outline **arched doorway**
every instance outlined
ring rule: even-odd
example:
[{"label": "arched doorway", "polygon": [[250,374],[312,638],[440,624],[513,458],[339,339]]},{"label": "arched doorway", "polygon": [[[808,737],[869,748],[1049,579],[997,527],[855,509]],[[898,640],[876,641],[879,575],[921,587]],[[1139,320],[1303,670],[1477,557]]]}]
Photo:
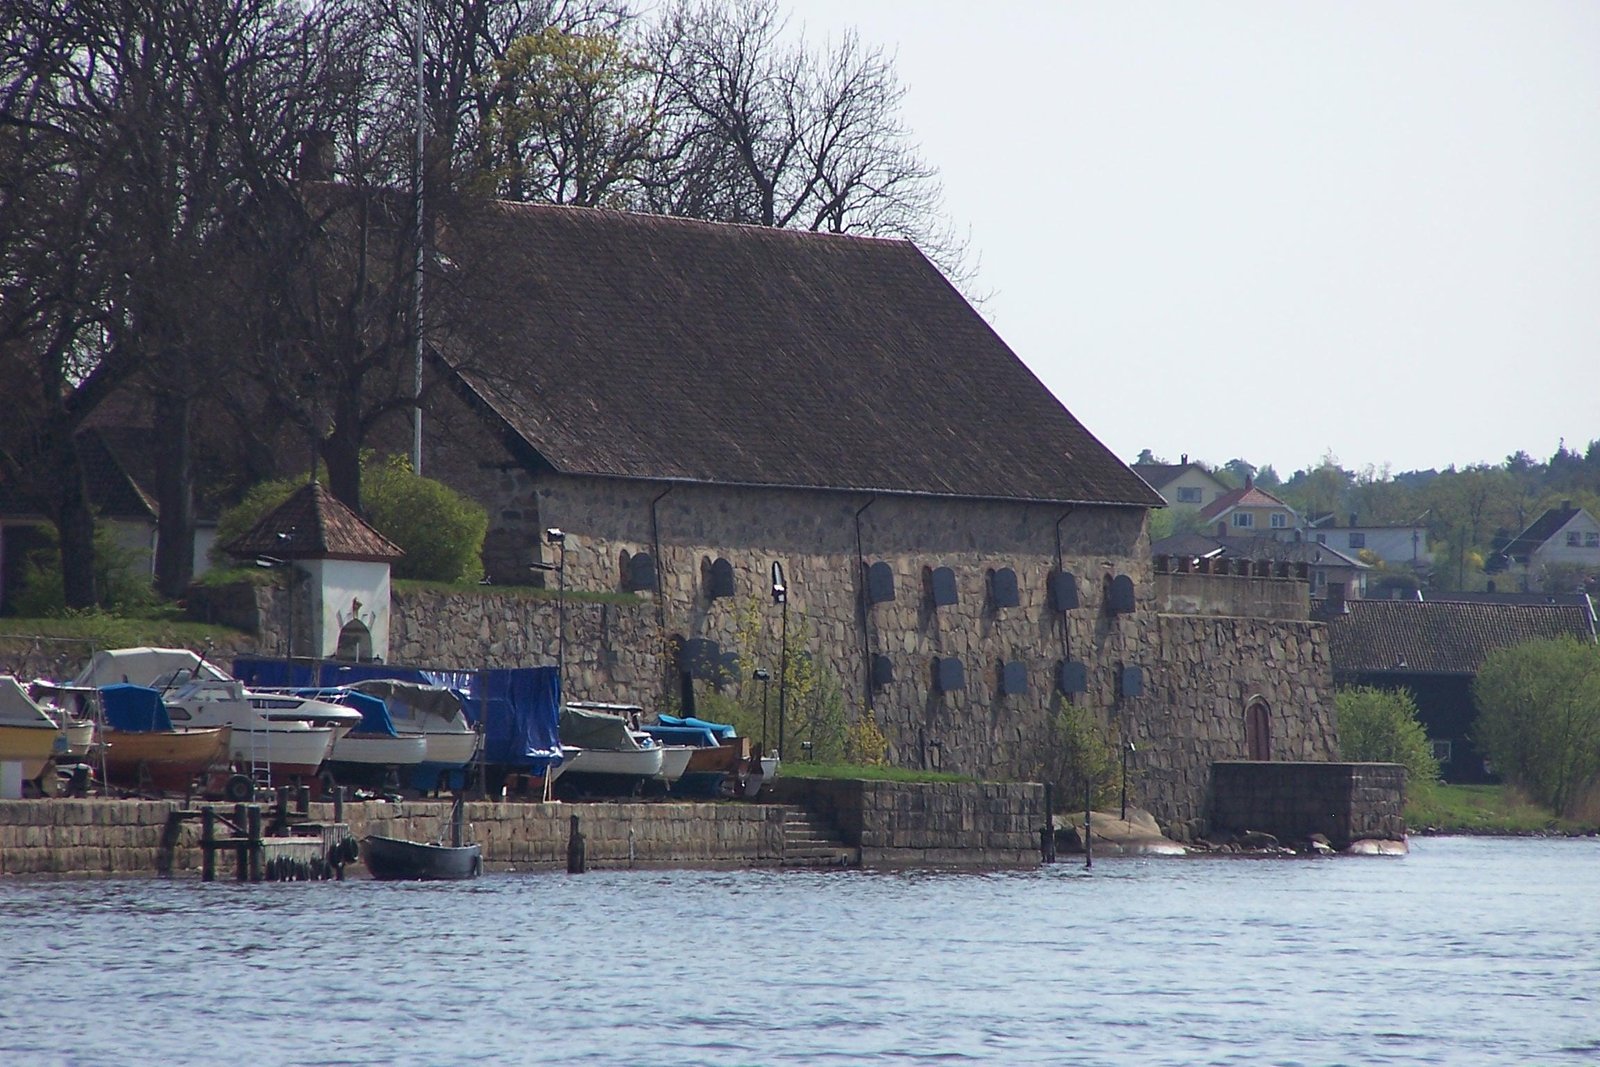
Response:
[{"label": "arched doorway", "polygon": [[1260,698],[1254,698],[1247,706],[1245,720],[1245,736],[1246,758],[1252,761],[1269,761],[1271,757],[1270,711],[1267,702]]},{"label": "arched doorway", "polygon": [[367,626],[359,620],[351,620],[342,627],[338,638],[335,659],[365,662],[372,660],[372,636]]}]

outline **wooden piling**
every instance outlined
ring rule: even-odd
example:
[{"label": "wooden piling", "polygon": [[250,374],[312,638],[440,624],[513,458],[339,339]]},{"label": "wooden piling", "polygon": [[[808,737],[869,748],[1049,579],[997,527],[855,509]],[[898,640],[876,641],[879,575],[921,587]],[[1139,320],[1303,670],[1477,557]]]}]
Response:
[{"label": "wooden piling", "polygon": [[567,870],[569,874],[575,874],[584,873],[586,868],[584,839],[580,829],[579,816],[575,814],[571,816],[567,854]]},{"label": "wooden piling", "polygon": [[207,882],[214,882],[216,870],[215,851],[216,846],[215,837],[216,814],[214,807],[207,805],[202,810],[202,881]]},{"label": "wooden piling", "polygon": [[1056,862],[1056,848],[1053,813],[1053,784],[1046,782],[1043,787],[1044,793],[1044,823],[1040,831],[1041,853],[1041,863],[1052,864]]},{"label": "wooden piling", "polygon": [[262,808],[258,805],[250,805],[247,814],[248,826],[249,881],[259,883],[263,879],[262,862]]}]

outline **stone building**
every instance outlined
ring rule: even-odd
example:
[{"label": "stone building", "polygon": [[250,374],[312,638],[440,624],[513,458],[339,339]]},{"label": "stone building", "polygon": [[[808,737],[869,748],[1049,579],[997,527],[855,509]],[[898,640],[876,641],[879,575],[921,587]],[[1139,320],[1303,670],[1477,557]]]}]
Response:
[{"label": "stone building", "polygon": [[[1272,758],[1325,759],[1335,754],[1324,628],[1306,619],[1301,581],[1287,619],[1226,615],[1233,593],[1184,599],[1182,611],[1162,610],[1145,524],[1160,499],[1062,406],[911,244],[549,206],[495,204],[441,227],[435,377],[424,421],[424,471],[478,498],[492,516],[484,563],[491,583],[520,584],[535,576],[570,589],[637,593],[663,651],[649,685],[603,640],[568,642],[568,693],[662,706],[716,684],[746,684],[754,666],[777,672],[782,641],[836,677],[851,715],[872,714],[897,764],[993,775],[1038,775],[1053,716],[1067,703],[1087,705],[1136,746],[1135,769],[1146,799],[1168,821],[1195,820],[1203,810],[1210,761],[1247,756],[1246,719],[1256,722],[1253,742]],[[781,568],[786,604],[773,602],[774,564]]]}]

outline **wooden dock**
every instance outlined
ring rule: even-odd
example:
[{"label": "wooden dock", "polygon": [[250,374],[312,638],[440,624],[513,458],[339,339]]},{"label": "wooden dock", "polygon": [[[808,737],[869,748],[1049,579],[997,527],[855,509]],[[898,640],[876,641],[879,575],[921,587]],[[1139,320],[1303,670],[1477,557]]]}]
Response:
[{"label": "wooden dock", "polygon": [[[303,787],[278,789],[275,804],[270,809],[254,803],[239,803],[228,809],[209,804],[197,809],[171,812],[172,826],[195,819],[201,823],[202,881],[216,881],[220,854],[224,865],[231,854],[235,880],[242,882],[344,880],[344,867],[357,857],[356,842],[342,818],[342,789],[335,799],[335,821],[326,824],[309,818],[309,791]],[[292,811],[290,805],[291,794],[298,800]]]}]

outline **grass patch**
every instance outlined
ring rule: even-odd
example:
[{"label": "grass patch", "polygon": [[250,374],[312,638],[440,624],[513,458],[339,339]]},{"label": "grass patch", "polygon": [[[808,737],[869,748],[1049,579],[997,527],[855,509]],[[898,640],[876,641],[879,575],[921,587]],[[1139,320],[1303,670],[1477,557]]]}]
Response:
[{"label": "grass patch", "polygon": [[847,779],[924,783],[953,782],[971,782],[977,780],[970,776],[883,766],[866,766],[842,764],[793,763],[785,761],[780,770],[781,777],[795,778]]},{"label": "grass patch", "polygon": [[1409,786],[1405,815],[1408,829],[1414,833],[1502,834],[1570,833],[1596,830],[1595,826],[1558,818],[1548,810],[1529,801],[1514,788],[1506,785],[1455,785],[1434,783]]},{"label": "grass patch", "polygon": [[[475,582],[446,582],[412,579],[392,579],[392,585],[399,592],[427,591],[447,594],[491,596],[510,596],[527,599],[556,601],[561,595],[557,590],[532,586],[492,585]],[[642,598],[635,593],[575,590],[568,588],[564,594],[566,600],[574,602],[637,604],[643,603]]]},{"label": "grass patch", "polygon": [[242,631],[223,626],[183,620],[175,613],[149,618],[128,618],[99,614],[82,615],[57,618],[0,618],[0,638],[25,639],[37,638],[83,642],[99,648],[133,647],[146,645],[199,647],[209,642],[225,646],[237,643],[244,635]]}]

